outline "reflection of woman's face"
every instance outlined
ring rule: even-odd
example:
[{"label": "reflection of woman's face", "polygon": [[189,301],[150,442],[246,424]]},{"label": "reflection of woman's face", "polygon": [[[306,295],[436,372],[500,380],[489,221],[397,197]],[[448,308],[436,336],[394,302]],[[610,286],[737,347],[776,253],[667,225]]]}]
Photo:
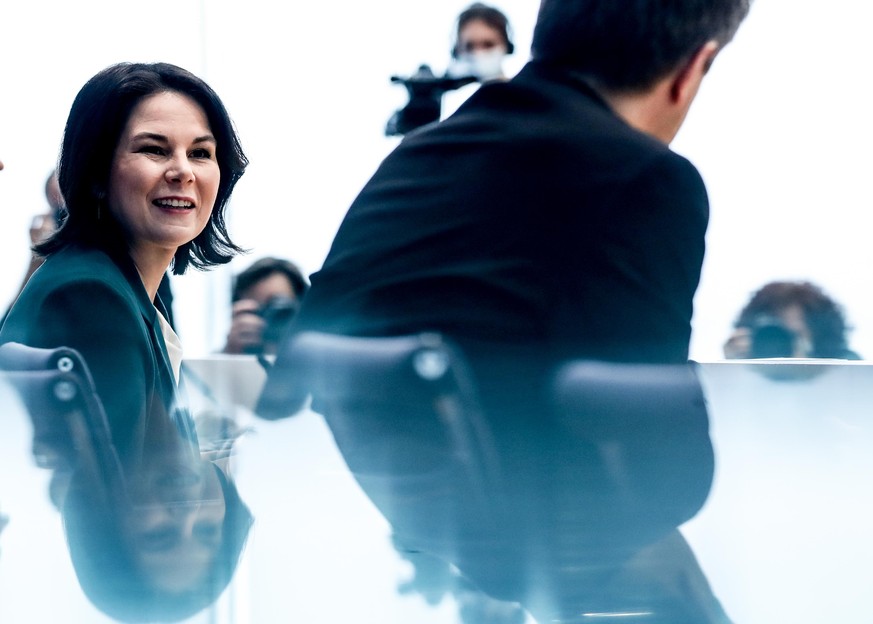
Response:
[{"label": "reflection of woman's face", "polygon": [[204,111],[191,97],[175,92],[163,92],[146,97],[135,106],[119,139],[111,166],[108,194],[109,209],[126,233],[131,252],[135,259],[139,253],[151,254],[155,251],[164,255],[191,241],[203,230],[209,219],[216,199],[220,176],[216,155],[217,146]]},{"label": "reflection of woman's face", "polygon": [[197,584],[209,570],[223,539],[223,523],[226,509],[220,482],[211,463],[202,461],[195,469],[171,464],[148,469],[141,477],[133,481],[131,491],[133,507],[126,521],[136,559],[146,576],[158,587],[167,591],[180,592]]}]

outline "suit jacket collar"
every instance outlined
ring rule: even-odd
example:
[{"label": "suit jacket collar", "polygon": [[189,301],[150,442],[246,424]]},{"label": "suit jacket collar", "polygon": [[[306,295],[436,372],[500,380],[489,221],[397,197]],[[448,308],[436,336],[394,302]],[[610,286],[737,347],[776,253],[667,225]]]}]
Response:
[{"label": "suit jacket collar", "polygon": [[104,250],[126,279],[134,295],[142,317],[149,329],[153,343],[159,347],[155,351],[155,355],[158,361],[162,384],[171,389],[177,386],[164,338],[162,329],[157,317],[158,311],[167,318],[166,308],[158,297],[154,302],[149,297],[135,264],[128,254],[117,251]]},{"label": "suit jacket collar", "polygon": [[564,66],[538,61],[529,61],[513,80],[523,82],[530,79],[537,80],[544,80],[566,85],[583,94],[605,109],[612,112],[612,108],[597,89],[593,86],[593,81],[583,73]]}]

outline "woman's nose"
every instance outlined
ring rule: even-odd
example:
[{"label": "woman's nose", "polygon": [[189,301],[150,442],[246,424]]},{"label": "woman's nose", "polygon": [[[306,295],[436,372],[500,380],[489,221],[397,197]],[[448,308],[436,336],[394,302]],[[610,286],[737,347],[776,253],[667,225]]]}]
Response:
[{"label": "woman's nose", "polygon": [[186,183],[194,181],[194,171],[186,155],[177,155],[169,162],[166,174],[167,179],[172,182],[179,183]]}]

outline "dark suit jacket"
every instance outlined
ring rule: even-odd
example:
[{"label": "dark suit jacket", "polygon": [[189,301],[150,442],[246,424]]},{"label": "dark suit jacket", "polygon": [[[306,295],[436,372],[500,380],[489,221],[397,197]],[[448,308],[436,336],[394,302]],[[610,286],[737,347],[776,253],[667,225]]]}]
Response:
[{"label": "dark suit jacket", "polygon": [[150,436],[159,435],[174,419],[170,416],[176,397],[176,385],[155,309],[131,260],[126,257],[113,258],[97,249],[67,248],[48,258],[32,277],[14,304],[0,332],[0,343],[13,341],[37,347],[50,348],[64,346],[76,349],[82,354],[91,372],[107,415],[114,443],[123,462],[130,467],[137,465],[141,457],[141,449]]},{"label": "dark suit jacket", "polygon": [[[713,474],[706,418],[672,432],[670,421],[639,434],[662,450],[665,439],[678,439],[701,458],[700,465],[686,465],[690,493],[674,492],[681,505],[644,506],[650,513],[629,513],[592,440],[582,438],[548,415],[547,384],[553,366],[571,357],[622,362],[687,362],[693,297],[700,277],[709,204],[701,177],[691,164],[658,141],[626,125],[583,80],[561,69],[530,63],[510,82],[485,84],[448,120],[409,134],[380,167],[348,211],[321,271],[314,274],[293,328],[375,336],[438,330],[455,339],[470,358],[485,407],[488,447],[499,460],[504,496],[515,503],[492,524],[478,524],[466,503],[475,499],[461,479],[440,480],[440,471],[419,470],[432,479],[432,490],[422,491],[419,472],[398,469],[392,480],[378,476],[377,493],[397,487],[398,499],[381,506],[401,542],[446,556],[487,591],[508,600],[524,600],[525,585],[549,566],[525,576],[526,546],[576,544],[577,552],[542,551],[542,562],[555,554],[555,581],[543,595],[558,594],[568,614],[605,605],[576,596],[579,590],[595,595],[603,588],[596,576],[565,578],[575,562],[581,571],[614,570],[633,549],[668,533],[689,516],[686,495],[698,506]],[[414,448],[452,447],[425,427],[396,428],[400,432],[419,431],[419,436],[399,434],[387,444],[390,426],[374,429],[353,413],[326,418],[345,427],[336,440],[347,457],[385,448],[386,464]],[[434,523],[459,531],[456,543],[434,546]],[[664,468],[642,453],[643,476],[658,481]],[[414,422],[418,415],[392,412],[388,417]],[[495,538],[488,526],[500,526],[507,539]],[[607,553],[591,553],[593,543]]]},{"label": "dark suit jacket", "polygon": [[297,327],[358,335],[387,335],[431,329],[444,331],[475,352],[507,347],[548,362],[573,357],[618,361],[677,362],[687,361],[693,296],[699,281],[709,207],[703,181],[693,166],[658,141],[626,125],[584,81],[563,70],[530,63],[510,82],[484,85],[448,120],[413,133],[387,158],[351,206],[321,270],[315,274],[297,319]]}]

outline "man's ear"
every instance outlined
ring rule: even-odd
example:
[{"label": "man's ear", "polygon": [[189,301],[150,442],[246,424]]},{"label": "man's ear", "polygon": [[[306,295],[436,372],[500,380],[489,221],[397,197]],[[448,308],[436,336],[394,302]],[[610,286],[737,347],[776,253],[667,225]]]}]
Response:
[{"label": "man's ear", "polygon": [[696,95],[704,76],[709,69],[719,49],[719,44],[714,40],[710,40],[698,49],[695,53],[674,76],[670,90],[670,97],[674,104],[685,107],[689,106]]}]

